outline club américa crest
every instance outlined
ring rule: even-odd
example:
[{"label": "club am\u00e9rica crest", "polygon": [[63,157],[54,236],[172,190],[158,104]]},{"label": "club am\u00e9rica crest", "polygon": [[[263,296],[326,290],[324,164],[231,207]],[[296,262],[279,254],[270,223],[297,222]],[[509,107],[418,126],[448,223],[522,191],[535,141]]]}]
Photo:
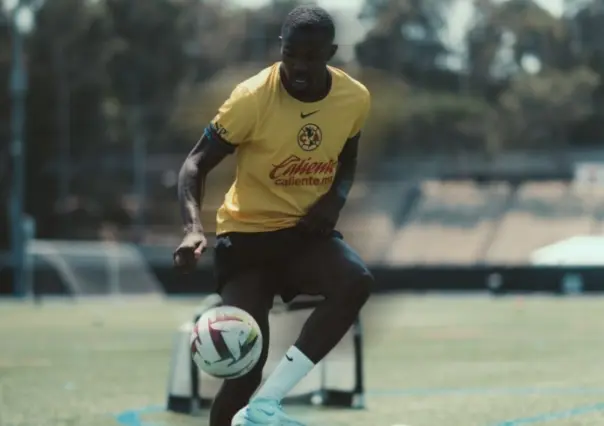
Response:
[{"label": "club am\u00e9rica crest", "polygon": [[313,151],[319,147],[322,141],[322,132],[320,128],[314,124],[310,123],[304,125],[299,132],[297,139],[299,147],[303,150],[308,152]]}]

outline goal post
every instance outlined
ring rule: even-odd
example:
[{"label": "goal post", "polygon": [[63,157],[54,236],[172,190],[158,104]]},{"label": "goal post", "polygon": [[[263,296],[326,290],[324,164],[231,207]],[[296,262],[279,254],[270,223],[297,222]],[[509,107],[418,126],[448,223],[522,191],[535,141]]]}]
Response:
[{"label": "goal post", "polygon": [[66,295],[75,298],[89,296],[108,296],[119,297],[129,295],[164,295],[163,287],[151,269],[149,264],[135,244],[111,241],[73,241],[32,239],[27,244],[26,251],[25,272],[28,297],[38,298],[50,294]]}]

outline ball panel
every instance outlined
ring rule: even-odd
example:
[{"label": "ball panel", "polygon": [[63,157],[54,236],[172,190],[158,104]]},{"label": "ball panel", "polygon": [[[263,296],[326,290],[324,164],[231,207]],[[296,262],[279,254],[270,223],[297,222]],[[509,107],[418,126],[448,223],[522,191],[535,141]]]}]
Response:
[{"label": "ball panel", "polygon": [[197,323],[197,331],[199,338],[199,344],[197,348],[197,351],[203,358],[206,362],[203,364],[209,364],[217,362],[221,360],[221,357],[214,345],[213,340],[210,329],[207,325],[207,319],[202,316]]},{"label": "ball panel", "polygon": [[208,322],[207,325],[210,338],[220,360],[224,360],[233,358],[233,356],[223,337],[223,332],[219,327],[215,329],[214,324],[221,321],[219,319],[215,320],[208,318]]},{"label": "ball panel", "polygon": [[243,376],[255,367],[262,353],[262,335],[258,325],[251,315],[241,309],[229,306],[221,306],[205,312],[193,328],[191,340],[192,357],[199,368],[208,374],[223,379],[232,379]]}]

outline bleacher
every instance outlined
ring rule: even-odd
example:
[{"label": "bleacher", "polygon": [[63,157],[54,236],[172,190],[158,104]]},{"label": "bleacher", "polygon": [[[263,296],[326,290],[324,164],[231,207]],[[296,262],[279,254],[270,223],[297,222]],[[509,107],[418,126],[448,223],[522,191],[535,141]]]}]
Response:
[{"label": "bleacher", "polygon": [[[566,181],[527,182],[515,187],[506,183],[477,184],[470,181],[425,181],[419,185],[420,193],[405,218],[397,223],[394,199],[374,209],[382,213],[365,217],[366,235],[372,235],[374,242],[368,245],[373,253],[372,260],[391,265],[452,264],[526,264],[532,252],[544,246],[578,235],[595,235],[604,233],[604,191],[577,187]],[[375,250],[379,238],[388,247]],[[399,189],[398,201],[403,196]]]},{"label": "bleacher", "polygon": [[[347,240],[369,264],[398,266],[413,265],[461,265],[484,264],[512,265],[528,263],[532,252],[544,246],[578,235],[604,235],[604,188],[575,186],[572,182],[559,180],[526,182],[515,186],[505,182],[476,183],[470,180],[445,181],[429,180],[418,182],[401,180],[385,182],[357,182],[354,186],[338,226]],[[206,193],[202,221],[211,235],[215,227],[216,210],[222,202],[229,185],[222,184],[209,187]],[[175,232],[176,224],[162,227],[154,225],[155,235],[162,235],[156,239],[162,244],[177,245],[181,235]],[[172,222],[178,222],[176,205],[171,204],[164,207],[165,212],[155,212],[164,216],[169,213],[174,217]]]},{"label": "bleacher", "polygon": [[344,233],[346,239],[368,263],[379,263],[387,252],[389,248],[389,241],[399,226],[400,218],[403,214],[407,204],[413,204],[416,192],[414,184],[379,183],[366,186],[362,185],[355,185],[352,190],[347,205],[339,223],[339,227]]},{"label": "bleacher", "polygon": [[429,181],[421,184],[421,197],[412,210],[403,227],[395,232],[385,260],[390,264],[464,264],[477,262],[480,258],[494,225],[502,215],[510,193],[510,188],[506,185],[500,184],[484,186],[478,186],[470,182],[447,182]]},{"label": "bleacher", "polygon": [[588,235],[596,231],[597,227],[596,212],[597,200],[581,192],[571,184],[564,182],[551,181],[549,182],[527,183],[518,188],[512,204],[501,222],[492,244],[484,257],[489,263],[506,264],[526,263],[531,253],[544,246],[578,235]]}]

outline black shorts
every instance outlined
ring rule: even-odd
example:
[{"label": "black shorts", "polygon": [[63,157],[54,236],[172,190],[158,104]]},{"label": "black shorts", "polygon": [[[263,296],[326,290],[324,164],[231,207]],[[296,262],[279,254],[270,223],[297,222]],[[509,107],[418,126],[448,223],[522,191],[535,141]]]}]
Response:
[{"label": "black shorts", "polygon": [[356,252],[344,242],[341,234],[335,230],[329,237],[310,237],[301,233],[295,227],[276,231],[253,233],[227,233],[219,235],[216,240],[214,258],[216,280],[219,294],[227,283],[235,282],[239,285],[246,285],[245,276],[261,277],[263,290],[267,296],[273,297],[278,294],[287,303],[299,294],[310,295],[324,295],[329,292],[330,284],[335,280],[353,279],[356,275],[369,273],[366,266]]}]

